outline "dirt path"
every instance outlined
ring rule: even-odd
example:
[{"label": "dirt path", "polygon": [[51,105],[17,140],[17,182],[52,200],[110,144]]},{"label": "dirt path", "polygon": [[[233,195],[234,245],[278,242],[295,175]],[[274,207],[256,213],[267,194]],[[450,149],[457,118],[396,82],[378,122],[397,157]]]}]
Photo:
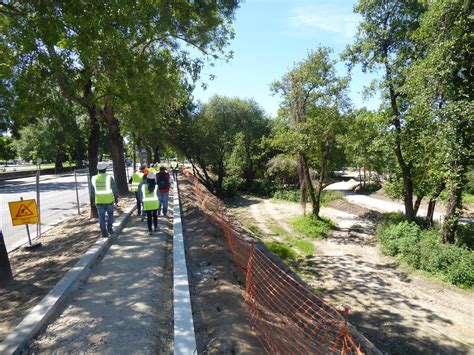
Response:
[{"label": "dirt path", "polygon": [[[474,354],[474,296],[472,292],[468,292],[440,282],[429,280],[422,276],[405,274],[395,261],[380,254],[378,250],[372,222],[352,214],[329,208],[323,208],[321,214],[336,221],[339,228],[331,238],[315,241],[316,254],[304,263],[305,273],[305,279],[313,288],[321,291],[324,298],[334,305],[349,304],[352,308],[349,320],[383,352],[393,354],[435,353],[450,354]],[[290,218],[302,213],[300,205],[291,203],[273,203],[268,200],[252,199],[253,203],[237,212],[241,214],[258,218],[253,222],[258,226],[277,223],[287,230],[291,228],[288,223]]]},{"label": "dirt path", "polygon": [[143,353],[148,354],[168,352],[170,348],[169,340],[172,329],[168,322],[171,316],[171,299],[169,279],[165,279],[166,274],[166,245],[171,243],[172,234],[169,223],[163,217],[159,217],[159,231],[149,237],[144,223],[137,216],[133,216],[118,238],[114,242],[103,259],[94,269],[89,279],[83,284],[56,319],[49,324],[44,332],[35,339],[30,348],[30,352],[61,353],[102,353],[106,354],[127,353]]},{"label": "dirt path", "polygon": [[[15,328],[28,313],[56,284],[79,259],[96,241],[100,234],[98,220],[89,218],[89,210],[84,210],[81,214],[65,221],[59,225],[47,231],[40,239],[43,245],[40,249],[32,251],[17,249],[9,254],[14,280],[10,284],[0,286],[0,343]],[[134,197],[124,197],[120,199],[119,205],[114,214],[118,216],[133,203]]]}]

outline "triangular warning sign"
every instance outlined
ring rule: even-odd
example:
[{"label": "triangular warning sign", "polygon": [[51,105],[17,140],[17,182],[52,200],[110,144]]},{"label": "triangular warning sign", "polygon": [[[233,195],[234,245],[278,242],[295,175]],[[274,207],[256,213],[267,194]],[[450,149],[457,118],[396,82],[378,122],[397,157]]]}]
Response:
[{"label": "triangular warning sign", "polygon": [[24,217],[35,216],[35,212],[34,214],[26,205],[22,204],[21,204],[15,217],[15,218]]}]

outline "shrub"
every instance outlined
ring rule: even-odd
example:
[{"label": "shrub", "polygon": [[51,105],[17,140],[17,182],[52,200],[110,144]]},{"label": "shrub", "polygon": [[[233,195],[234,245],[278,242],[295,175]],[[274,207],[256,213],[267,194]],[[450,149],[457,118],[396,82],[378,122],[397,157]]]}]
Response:
[{"label": "shrub", "polygon": [[231,197],[235,196],[235,195],[240,187],[241,187],[243,183],[243,179],[239,177],[235,176],[229,176],[224,179],[223,184],[224,196],[227,197]]},{"label": "shrub", "polygon": [[308,214],[307,216],[303,216],[297,217],[291,220],[291,225],[295,231],[303,234],[307,237],[314,239],[325,237],[329,235],[331,229],[335,227],[335,224],[330,220],[326,218],[321,218],[321,220],[318,220]]},{"label": "shrub", "polygon": [[[274,192],[273,197],[275,199],[288,201],[295,202],[301,202],[301,193],[299,190],[285,189],[281,189]],[[320,202],[321,206],[326,205],[330,202],[344,197],[344,193],[339,191],[323,191]],[[310,199],[308,195],[307,202],[310,202]]]},{"label": "shrub", "polygon": [[470,223],[458,226],[458,227],[456,235],[456,245],[466,247],[472,250],[474,250],[474,222]]},{"label": "shrub", "polygon": [[277,190],[273,195],[274,200],[275,199],[288,201],[295,202],[300,202],[301,196],[301,194],[299,190],[292,190],[285,189],[281,190]]},{"label": "shrub", "polygon": [[400,261],[417,269],[423,270],[433,274],[439,275],[443,278],[456,285],[463,287],[474,287],[474,252],[462,246],[454,245],[446,245],[440,244],[441,236],[438,230],[433,229],[425,230],[415,223],[409,223],[405,221],[399,222],[400,216],[396,214],[387,214],[384,221],[379,227],[377,233],[382,252],[386,255],[397,257]]}]

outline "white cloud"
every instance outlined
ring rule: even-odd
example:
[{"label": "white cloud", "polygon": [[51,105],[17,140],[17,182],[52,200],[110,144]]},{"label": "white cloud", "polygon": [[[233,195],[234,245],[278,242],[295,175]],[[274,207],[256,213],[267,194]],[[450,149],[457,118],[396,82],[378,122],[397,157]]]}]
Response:
[{"label": "white cloud", "polygon": [[292,30],[299,34],[313,34],[323,32],[329,32],[341,35],[347,38],[353,37],[356,32],[357,26],[360,20],[360,16],[353,13],[351,8],[345,7],[338,7],[334,5],[310,5],[293,9],[289,18],[289,24]]}]

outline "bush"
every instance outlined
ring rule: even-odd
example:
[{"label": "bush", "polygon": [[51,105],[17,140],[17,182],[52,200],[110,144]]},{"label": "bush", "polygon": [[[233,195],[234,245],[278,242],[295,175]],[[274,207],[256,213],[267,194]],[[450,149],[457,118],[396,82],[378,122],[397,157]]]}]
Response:
[{"label": "bush", "polygon": [[[299,190],[285,189],[281,189],[274,192],[273,197],[275,199],[288,201],[295,202],[301,202],[301,193]],[[326,205],[330,202],[339,199],[343,198],[344,193],[339,191],[323,191],[321,196],[320,205],[322,206]],[[307,202],[310,202],[310,199],[308,195]]]},{"label": "bush", "polygon": [[467,224],[461,225],[459,225],[458,228],[456,235],[456,245],[466,247],[472,250],[474,250],[474,222],[472,222]]},{"label": "bush", "polygon": [[414,268],[423,270],[441,277],[458,286],[465,287],[474,287],[474,252],[462,246],[454,245],[446,245],[440,244],[441,239],[441,235],[438,230],[433,229],[425,230],[415,223],[409,223],[405,221],[400,222],[400,217],[395,214],[388,214],[383,222],[379,227],[377,233],[382,252],[386,255],[397,257],[402,262]]},{"label": "bush", "polygon": [[286,189],[282,190],[278,190],[273,194],[273,198],[275,199],[288,201],[295,202],[300,202],[301,198],[301,194],[299,190],[289,190]]},{"label": "bush", "polygon": [[259,180],[254,180],[250,185],[248,184],[244,184],[240,186],[239,190],[247,192],[261,196],[271,196],[274,190],[274,187],[271,181],[262,179],[257,179]]},{"label": "bush", "polygon": [[224,179],[223,184],[224,196],[227,197],[234,197],[237,192],[242,185],[244,181],[240,177],[234,176],[229,176]]},{"label": "bush", "polygon": [[292,226],[295,231],[301,233],[310,238],[315,239],[328,236],[331,230],[335,225],[332,221],[326,218],[322,218],[320,221],[311,216],[307,215],[294,218],[290,222]]}]

